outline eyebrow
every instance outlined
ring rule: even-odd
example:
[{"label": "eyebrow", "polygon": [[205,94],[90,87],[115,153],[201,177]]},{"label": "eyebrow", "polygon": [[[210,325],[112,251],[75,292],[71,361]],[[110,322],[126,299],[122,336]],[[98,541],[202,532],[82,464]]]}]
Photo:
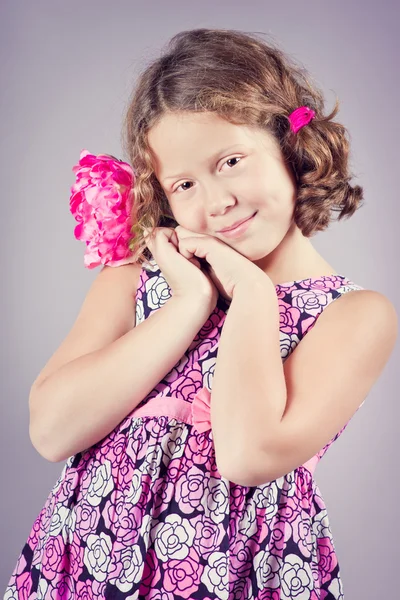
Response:
[{"label": "eyebrow", "polygon": [[[242,147],[246,147],[244,146],[246,145],[238,143],[240,144],[235,144],[230,146],[226,148],[221,149],[214,154],[211,158],[211,161],[215,161],[218,156],[235,148]],[[181,177],[185,175],[185,173],[183,172],[178,174],[164,177],[161,181],[165,182],[170,179],[173,179]]]}]

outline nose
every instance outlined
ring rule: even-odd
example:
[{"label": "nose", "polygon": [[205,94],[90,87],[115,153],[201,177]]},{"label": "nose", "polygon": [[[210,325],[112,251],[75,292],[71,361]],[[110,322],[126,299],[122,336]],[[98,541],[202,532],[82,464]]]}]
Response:
[{"label": "nose", "polygon": [[204,205],[207,215],[214,216],[223,215],[230,207],[235,205],[237,201],[235,195],[225,188],[221,186],[209,186],[204,191]]}]

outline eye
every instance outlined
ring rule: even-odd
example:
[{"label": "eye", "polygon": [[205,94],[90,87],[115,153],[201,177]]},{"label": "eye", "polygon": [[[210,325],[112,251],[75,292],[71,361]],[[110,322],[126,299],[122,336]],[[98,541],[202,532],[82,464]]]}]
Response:
[{"label": "eye", "polygon": [[[224,165],[228,163],[229,161],[233,161],[238,159],[240,162],[241,158],[241,157],[236,156],[228,159],[223,163]],[[172,190],[172,193],[174,193],[179,190],[180,187],[187,183],[191,183],[188,181],[186,181],[184,182],[175,188],[175,190]],[[186,191],[191,188],[187,188],[182,191]],[[233,166],[235,166],[234,164]]]}]

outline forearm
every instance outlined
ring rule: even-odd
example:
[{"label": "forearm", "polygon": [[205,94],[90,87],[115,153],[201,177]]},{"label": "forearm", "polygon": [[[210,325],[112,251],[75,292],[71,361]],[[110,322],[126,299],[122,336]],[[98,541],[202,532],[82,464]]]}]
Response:
[{"label": "forearm", "polygon": [[261,280],[252,284],[250,296],[248,286],[237,286],[221,334],[212,388],[211,419],[216,453],[220,458],[220,462],[229,474],[236,466],[245,465],[248,458],[252,453],[263,447],[269,435],[274,436],[285,408],[287,393],[280,350],[279,327],[279,306],[274,286],[269,279]]},{"label": "forearm", "polygon": [[60,461],[95,444],[115,428],[174,366],[182,356],[207,318],[206,303],[192,302],[182,298],[171,297],[166,304],[137,326],[106,347],[78,358],[64,365],[45,380],[30,395],[30,436],[33,444],[40,453],[51,461]]}]

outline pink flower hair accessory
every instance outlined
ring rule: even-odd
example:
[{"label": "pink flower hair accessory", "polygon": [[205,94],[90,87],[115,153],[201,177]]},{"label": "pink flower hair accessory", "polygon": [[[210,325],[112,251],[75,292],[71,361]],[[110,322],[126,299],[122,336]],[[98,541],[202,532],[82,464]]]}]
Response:
[{"label": "pink flower hair accessory", "polygon": [[87,268],[91,269],[101,265],[118,266],[134,262],[128,245],[131,234],[131,213],[133,205],[135,176],[130,165],[110,155],[104,154],[95,155],[90,153],[85,149],[81,149],[80,160],[72,169],[76,176],[76,182],[71,186],[70,207],[70,212],[78,223],[74,230],[74,237],[87,243],[84,258],[84,263]]},{"label": "pink flower hair accessory", "polygon": [[315,111],[307,106],[301,106],[296,109],[289,115],[290,124],[291,132],[295,133],[304,126],[308,124],[315,116]]}]

